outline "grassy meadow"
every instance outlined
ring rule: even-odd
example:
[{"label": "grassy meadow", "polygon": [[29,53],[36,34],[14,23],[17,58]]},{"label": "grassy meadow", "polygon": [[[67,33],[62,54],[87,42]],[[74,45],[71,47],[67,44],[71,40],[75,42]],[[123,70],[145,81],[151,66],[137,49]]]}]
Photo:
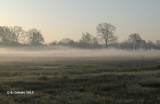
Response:
[{"label": "grassy meadow", "polygon": [[[33,59],[21,60],[12,61],[14,60],[6,61],[0,61],[0,104],[160,104],[160,59],[129,59],[123,60],[121,59],[117,60],[113,59],[87,58],[61,58],[57,59],[51,58],[37,58]],[[7,91],[34,91],[34,94],[7,94]]]}]

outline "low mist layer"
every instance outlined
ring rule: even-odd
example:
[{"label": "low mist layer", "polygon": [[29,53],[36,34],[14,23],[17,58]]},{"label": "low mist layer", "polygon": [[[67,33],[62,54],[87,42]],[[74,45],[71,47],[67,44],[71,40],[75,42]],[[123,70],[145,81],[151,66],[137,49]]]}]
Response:
[{"label": "low mist layer", "polygon": [[155,58],[159,58],[160,56],[160,51],[156,50],[144,51],[146,50],[129,51],[114,49],[78,49],[63,47],[58,47],[60,48],[55,48],[48,50],[33,49],[31,50],[27,49],[13,48],[12,49],[6,48],[1,48],[0,51],[0,61],[10,60],[25,59],[32,59],[43,58],[54,59],[56,60],[58,58],[64,59],[69,58],[82,58],[91,59],[95,60],[100,59],[110,60],[115,59],[130,59]]}]

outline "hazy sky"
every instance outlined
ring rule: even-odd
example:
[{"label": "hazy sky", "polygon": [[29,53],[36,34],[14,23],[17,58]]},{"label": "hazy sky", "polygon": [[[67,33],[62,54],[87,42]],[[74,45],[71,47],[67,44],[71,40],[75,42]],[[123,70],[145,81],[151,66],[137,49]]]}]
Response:
[{"label": "hazy sky", "polygon": [[0,0],[0,26],[21,26],[25,29],[34,28],[40,29],[43,34],[46,41],[59,40],[68,37],[77,40],[80,38],[82,33],[88,32],[92,33],[96,35],[96,26],[100,23],[106,22],[115,25],[117,29],[116,35],[118,35],[120,41],[127,39],[129,34],[134,33],[140,33],[141,37],[147,40],[152,40],[154,41],[160,39],[160,30],[159,32],[160,26],[160,0]]}]

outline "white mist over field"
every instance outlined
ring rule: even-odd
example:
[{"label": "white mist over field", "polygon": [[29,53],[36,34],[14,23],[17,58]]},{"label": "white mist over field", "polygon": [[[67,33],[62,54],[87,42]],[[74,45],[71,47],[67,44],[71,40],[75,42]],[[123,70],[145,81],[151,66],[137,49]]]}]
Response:
[{"label": "white mist over field", "polygon": [[78,49],[63,47],[64,48],[60,47],[62,48],[48,49],[42,49],[44,50],[38,49],[30,49],[12,48],[1,48],[0,51],[0,61],[2,61],[6,59],[9,60],[15,60],[20,58],[23,59],[28,58],[32,59],[39,58],[47,58],[51,59],[58,58],[64,59],[62,58],[91,58],[95,60],[98,58],[99,59],[111,60],[114,59],[141,59],[142,57],[145,58],[156,58],[154,59],[160,58],[160,51],[156,50],[143,50],[131,51],[115,49]]}]

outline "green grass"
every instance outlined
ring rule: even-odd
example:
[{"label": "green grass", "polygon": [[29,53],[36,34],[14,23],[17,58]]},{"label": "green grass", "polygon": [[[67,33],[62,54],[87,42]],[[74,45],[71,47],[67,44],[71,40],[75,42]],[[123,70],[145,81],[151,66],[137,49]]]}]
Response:
[{"label": "green grass", "polygon": [[[160,60],[148,59],[144,61],[142,66],[141,60],[103,60],[77,59],[73,59],[58,60],[46,59],[32,60],[24,61],[0,62],[0,104],[159,104],[160,100]],[[34,91],[35,93],[31,95],[8,95],[6,91]]]}]

